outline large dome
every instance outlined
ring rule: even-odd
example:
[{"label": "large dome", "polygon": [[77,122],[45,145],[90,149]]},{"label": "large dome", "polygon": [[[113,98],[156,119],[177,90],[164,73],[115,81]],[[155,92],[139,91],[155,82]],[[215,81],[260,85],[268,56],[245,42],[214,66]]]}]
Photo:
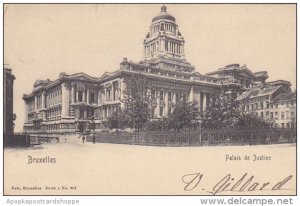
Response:
[{"label": "large dome", "polygon": [[175,18],[170,14],[166,12],[167,9],[165,5],[164,4],[161,8],[161,13],[153,18],[152,21],[153,22],[158,20],[165,19],[170,20],[175,22]]}]

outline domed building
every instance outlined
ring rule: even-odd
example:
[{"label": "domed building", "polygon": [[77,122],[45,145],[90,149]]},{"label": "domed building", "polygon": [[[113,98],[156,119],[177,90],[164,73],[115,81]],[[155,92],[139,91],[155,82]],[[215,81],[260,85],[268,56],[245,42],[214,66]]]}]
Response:
[{"label": "domed building", "polygon": [[64,133],[87,132],[93,129],[99,131],[104,128],[103,123],[116,109],[124,107],[123,98],[123,91],[126,86],[126,78],[131,75],[139,75],[148,79],[151,85],[150,91],[152,100],[150,107],[153,119],[159,119],[167,116],[172,113],[177,102],[185,100],[195,103],[197,110],[204,115],[206,109],[219,93],[225,88],[227,93],[239,98],[246,105],[250,102],[245,100],[252,95],[254,99],[258,97],[258,101],[266,101],[264,94],[268,95],[268,104],[278,94],[287,90],[283,87],[289,87],[288,84],[272,86],[275,88],[262,92],[258,92],[258,96],[253,95],[250,91],[259,87],[267,87],[271,85],[265,82],[268,76],[266,72],[252,73],[245,65],[233,64],[204,75],[196,71],[194,66],[186,60],[184,51],[185,41],[173,16],[167,12],[167,7],[163,4],[158,15],[152,18],[151,25],[143,43],[144,53],[144,58],[138,62],[129,61],[126,57],[120,64],[120,68],[114,72],[110,73],[106,72],[100,77],[92,77],[84,73],[68,74],[62,72],[56,80],[36,80],[32,93],[23,95],[26,110],[25,115],[24,131],[30,133]]}]

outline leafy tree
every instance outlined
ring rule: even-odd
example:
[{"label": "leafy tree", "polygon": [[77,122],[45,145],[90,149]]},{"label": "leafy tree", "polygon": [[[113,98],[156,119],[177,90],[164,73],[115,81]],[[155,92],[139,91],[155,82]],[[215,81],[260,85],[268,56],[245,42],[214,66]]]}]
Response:
[{"label": "leafy tree", "polygon": [[185,100],[175,104],[175,107],[173,113],[170,114],[168,120],[168,127],[171,128],[175,129],[177,131],[181,130],[185,128],[190,128],[195,126],[195,122],[197,119],[199,115],[199,113],[196,107],[196,103],[192,102],[188,102]]},{"label": "leafy tree", "polygon": [[223,128],[228,127],[239,128],[243,127],[252,128],[268,128],[273,126],[273,123],[271,121],[265,120],[259,117],[255,113],[251,111],[249,112],[245,112],[241,111],[239,101],[234,97],[230,95],[226,95],[223,91],[216,100],[208,107],[205,116],[206,118],[203,123],[201,127],[208,128]]},{"label": "leafy tree", "polygon": [[150,119],[151,115],[150,106],[151,98],[149,92],[150,87],[149,80],[145,77],[140,76],[142,75],[130,75],[126,77],[124,83],[125,83],[125,87],[123,91],[122,90],[123,95],[123,99],[121,100],[124,104],[124,108],[123,112],[127,119],[128,125],[129,127],[137,129],[139,131]]},{"label": "leafy tree", "polygon": [[209,124],[213,125],[217,127],[221,127],[225,125],[230,125],[238,119],[240,115],[239,102],[234,97],[230,95],[226,95],[222,92],[211,104],[207,109],[205,113],[206,121]]},{"label": "leafy tree", "polygon": [[258,115],[252,112],[248,112],[250,113],[241,113],[238,119],[235,123],[235,127],[244,128],[251,128],[255,129],[262,128],[269,128],[274,126],[275,124],[275,123],[269,120],[265,120],[257,116]]},{"label": "leafy tree", "polygon": [[125,129],[127,127],[128,121],[126,120],[128,120],[127,116],[121,109],[117,109],[111,116],[107,118],[107,121],[103,122],[104,126],[109,128],[110,129],[116,129],[118,131],[120,129]]}]

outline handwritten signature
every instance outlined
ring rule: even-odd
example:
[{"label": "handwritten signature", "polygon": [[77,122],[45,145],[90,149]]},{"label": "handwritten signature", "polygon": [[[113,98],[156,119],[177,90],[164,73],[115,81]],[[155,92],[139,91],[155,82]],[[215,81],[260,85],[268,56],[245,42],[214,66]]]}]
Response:
[{"label": "handwritten signature", "polygon": [[[256,191],[269,190],[276,191],[281,190],[285,190],[288,188],[284,188],[284,186],[287,182],[291,180],[293,176],[291,175],[288,176],[282,180],[275,183],[267,182],[260,182],[254,181],[255,177],[253,175],[251,176],[247,174],[249,173],[245,173],[242,177],[237,180],[230,174],[226,175],[213,186],[212,190],[205,191],[214,195],[227,191],[237,192],[252,191]],[[191,191],[200,186],[200,183],[203,178],[204,175],[200,173],[193,173],[191,174],[187,174],[182,177],[182,181],[185,185],[184,186],[184,191]]]}]

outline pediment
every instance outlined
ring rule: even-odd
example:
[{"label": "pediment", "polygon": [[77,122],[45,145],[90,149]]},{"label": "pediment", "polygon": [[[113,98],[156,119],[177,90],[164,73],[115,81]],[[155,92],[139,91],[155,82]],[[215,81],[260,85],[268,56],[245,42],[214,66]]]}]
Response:
[{"label": "pediment", "polygon": [[77,73],[79,74],[75,74],[70,77],[73,78],[74,78],[78,80],[86,81],[90,81],[93,80],[91,81],[97,80],[95,78],[88,75],[84,73]]}]

